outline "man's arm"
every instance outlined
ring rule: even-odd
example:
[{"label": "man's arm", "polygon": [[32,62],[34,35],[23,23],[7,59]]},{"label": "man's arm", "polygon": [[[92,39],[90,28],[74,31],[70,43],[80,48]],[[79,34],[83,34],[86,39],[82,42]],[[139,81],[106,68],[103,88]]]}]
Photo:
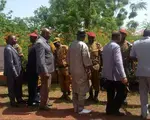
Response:
[{"label": "man's arm", "polygon": [[92,62],[90,58],[90,54],[89,50],[87,46],[83,46],[82,48],[82,52],[81,55],[82,53],[83,64],[85,68],[91,68],[92,66]]},{"label": "man's arm", "polygon": [[11,49],[5,49],[4,52],[4,61],[6,62],[7,68],[7,70],[8,68],[10,73],[11,71],[14,77],[18,77],[18,75],[15,67],[13,63],[13,58],[12,54]]},{"label": "man's arm", "polygon": [[121,76],[121,78],[126,78],[125,70],[124,70],[122,57],[120,47],[116,47],[118,48],[115,48],[113,52],[114,52],[114,61],[119,72]]},{"label": "man's arm", "polygon": [[48,70],[46,66],[45,59],[45,50],[42,44],[41,43],[37,43],[36,46],[35,51],[36,49],[36,54],[37,66],[39,67],[40,71],[39,75],[40,74],[47,74],[48,72]]}]

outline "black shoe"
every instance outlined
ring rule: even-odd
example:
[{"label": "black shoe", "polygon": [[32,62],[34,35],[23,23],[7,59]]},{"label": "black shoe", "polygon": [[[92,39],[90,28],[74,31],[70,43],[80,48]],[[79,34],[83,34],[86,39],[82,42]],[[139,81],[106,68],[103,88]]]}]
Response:
[{"label": "black shoe", "polygon": [[67,95],[65,97],[66,102],[67,101],[71,101],[70,97]]},{"label": "black shoe", "polygon": [[65,100],[65,95],[64,94],[58,99]]},{"label": "black shoe", "polygon": [[113,115],[113,112],[106,112],[107,115]]},{"label": "black shoe", "polygon": [[38,100],[35,100],[36,103],[40,103],[42,101]]},{"label": "black shoe", "polygon": [[39,106],[39,103],[34,102],[32,103],[28,103],[28,106],[32,106],[35,107]]},{"label": "black shoe", "polygon": [[16,103],[10,103],[11,107],[15,107],[18,108],[20,106]]},{"label": "black shoe", "polygon": [[123,103],[124,106],[127,106],[128,104],[127,100],[126,102],[125,100]]},{"label": "black shoe", "polygon": [[50,109],[50,107],[48,106],[41,106],[40,105],[39,110],[45,111],[49,111]]},{"label": "black shoe", "polygon": [[95,103],[99,103],[100,101],[99,102],[98,98],[94,98],[93,100]]},{"label": "black shoe", "polygon": [[20,100],[16,102],[19,104],[26,104],[27,102],[23,100]]},{"label": "black shoe", "polygon": [[93,101],[93,97],[91,96],[89,96],[87,100],[88,101]]},{"label": "black shoe", "polygon": [[112,115],[119,116],[125,116],[125,114],[121,112],[116,112]]},{"label": "black shoe", "polygon": [[71,95],[71,91],[68,91],[68,95]]}]

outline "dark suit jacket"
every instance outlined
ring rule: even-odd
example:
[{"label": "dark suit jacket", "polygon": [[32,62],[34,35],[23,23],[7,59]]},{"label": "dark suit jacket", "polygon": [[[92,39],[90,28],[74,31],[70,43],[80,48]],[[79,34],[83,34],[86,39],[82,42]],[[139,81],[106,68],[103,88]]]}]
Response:
[{"label": "dark suit jacket", "polygon": [[19,56],[17,52],[11,45],[7,45],[4,50],[4,75],[11,78],[12,77],[18,77],[20,75],[21,69],[21,61]]},{"label": "dark suit jacket", "polygon": [[33,45],[30,49],[29,47],[28,58],[28,62],[26,67],[26,71],[27,75],[37,75],[36,66],[36,56],[35,45]]},{"label": "dark suit jacket", "polygon": [[36,54],[36,60],[37,64],[36,62],[37,68],[37,72],[38,74],[43,73],[50,73],[54,72],[54,57],[51,50],[50,46],[47,42],[43,37],[40,37],[36,42],[35,46]]}]

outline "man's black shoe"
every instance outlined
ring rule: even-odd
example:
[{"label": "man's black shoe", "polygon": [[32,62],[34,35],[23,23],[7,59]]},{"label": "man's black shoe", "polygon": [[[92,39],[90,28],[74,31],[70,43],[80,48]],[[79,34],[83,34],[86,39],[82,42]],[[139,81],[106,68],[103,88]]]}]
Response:
[{"label": "man's black shoe", "polygon": [[113,112],[106,112],[107,115],[113,115]]},{"label": "man's black shoe", "polygon": [[39,103],[34,102],[32,103],[28,103],[28,106],[32,106],[35,107],[39,106]]},{"label": "man's black shoe", "polygon": [[125,114],[121,112],[116,112],[114,113],[113,114],[113,115],[118,116],[125,116]]},{"label": "man's black shoe", "polygon": [[39,110],[45,111],[49,111],[51,108],[48,106],[41,106],[40,105]]},{"label": "man's black shoe", "polygon": [[16,108],[20,106],[16,103],[10,103],[11,107],[16,107]]},{"label": "man's black shoe", "polygon": [[26,104],[27,102],[23,100],[21,100],[16,103],[20,104]]}]

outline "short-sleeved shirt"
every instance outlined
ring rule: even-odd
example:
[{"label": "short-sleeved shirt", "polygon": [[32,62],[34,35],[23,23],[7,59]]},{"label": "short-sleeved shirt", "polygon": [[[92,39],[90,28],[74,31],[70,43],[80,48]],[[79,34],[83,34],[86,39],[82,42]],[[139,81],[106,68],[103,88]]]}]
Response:
[{"label": "short-sleeved shirt", "polygon": [[93,67],[93,69],[98,70],[100,69],[101,61],[100,62],[101,58],[100,60],[100,54],[103,48],[101,44],[97,42],[92,42],[94,43],[90,45],[89,43],[88,45],[90,53],[90,57],[92,61]]},{"label": "short-sleeved shirt", "polygon": [[124,65],[124,67],[129,67],[127,65],[129,62],[130,51],[132,46],[131,42],[130,44],[126,39],[125,41],[121,46],[120,44],[122,56]]},{"label": "short-sleeved shirt", "polygon": [[16,49],[17,53],[18,51],[19,56],[23,56],[23,54],[21,46],[18,44],[16,44],[12,46],[14,47],[12,48]]},{"label": "short-sleeved shirt", "polygon": [[150,37],[145,37],[140,40],[138,40],[133,43],[133,45],[131,49],[130,56],[133,57],[137,58],[138,60],[138,64],[136,74],[136,76],[145,77],[150,77]]},{"label": "short-sleeved shirt", "polygon": [[66,67],[67,65],[67,58],[68,46],[64,45],[61,45],[59,49],[57,50],[56,51],[57,56],[57,60],[56,60],[59,67]]}]

